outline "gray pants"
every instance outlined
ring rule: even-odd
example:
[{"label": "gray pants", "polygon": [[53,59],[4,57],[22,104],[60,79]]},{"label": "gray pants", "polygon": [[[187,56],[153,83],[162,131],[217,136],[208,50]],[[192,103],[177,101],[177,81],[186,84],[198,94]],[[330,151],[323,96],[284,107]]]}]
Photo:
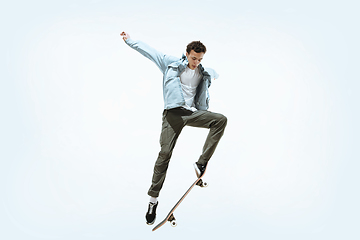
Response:
[{"label": "gray pants", "polygon": [[210,130],[204,145],[202,153],[198,161],[199,164],[205,165],[209,160],[215,151],[216,147],[224,132],[227,123],[227,119],[224,115],[207,111],[200,110],[195,112],[190,111],[183,108],[176,108],[168,110],[164,110],[162,121],[162,129],[160,139],[161,149],[154,167],[154,171],[152,180],[152,184],[147,194],[152,197],[158,197],[164,182],[170,159],[177,140],[184,126],[188,126],[205,128],[209,128]]}]

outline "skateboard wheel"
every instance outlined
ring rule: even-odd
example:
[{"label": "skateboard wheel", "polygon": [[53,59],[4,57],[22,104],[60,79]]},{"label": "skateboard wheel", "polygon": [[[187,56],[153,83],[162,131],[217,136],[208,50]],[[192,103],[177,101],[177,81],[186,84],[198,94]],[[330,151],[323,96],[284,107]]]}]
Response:
[{"label": "skateboard wheel", "polygon": [[174,220],[173,219],[170,223],[172,227],[176,227],[177,225],[176,221]]},{"label": "skateboard wheel", "polygon": [[203,188],[208,187],[208,183],[207,182],[203,182],[202,186],[200,187],[205,187]]}]

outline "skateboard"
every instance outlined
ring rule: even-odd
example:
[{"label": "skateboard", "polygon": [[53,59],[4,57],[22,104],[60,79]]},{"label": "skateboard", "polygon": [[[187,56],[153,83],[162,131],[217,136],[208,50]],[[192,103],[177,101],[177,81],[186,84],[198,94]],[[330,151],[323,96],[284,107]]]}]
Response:
[{"label": "skateboard", "polygon": [[195,185],[197,185],[201,187],[207,187],[208,185],[207,183],[202,180],[202,178],[204,175],[206,171],[206,167],[205,170],[202,176],[198,177],[196,180],[189,188],[180,199],[174,206],[170,211],[163,221],[162,221],[151,230],[154,231],[161,227],[162,226],[168,221],[169,221],[172,227],[176,227],[177,225],[176,220],[173,213],[180,204],[188,194]]}]

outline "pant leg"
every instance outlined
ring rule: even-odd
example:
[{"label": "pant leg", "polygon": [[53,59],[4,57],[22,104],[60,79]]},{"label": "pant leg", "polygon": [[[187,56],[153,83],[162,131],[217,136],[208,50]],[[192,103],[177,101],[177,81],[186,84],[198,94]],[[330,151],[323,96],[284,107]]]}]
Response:
[{"label": "pant leg", "polygon": [[204,165],[209,161],[215,150],[217,145],[221,138],[224,132],[225,128],[227,124],[227,118],[223,115],[218,113],[214,113],[209,111],[198,111],[189,116],[187,116],[185,124],[189,126],[205,128],[209,128],[210,130],[208,134],[207,138],[203,147],[202,154],[197,162]]},{"label": "pant leg", "polygon": [[152,197],[158,197],[161,189],[165,180],[166,174],[171,156],[177,140],[184,126],[184,122],[182,116],[182,111],[179,109],[175,109],[171,110],[164,110],[162,122],[162,127],[160,139],[161,150],[155,163],[153,175],[152,180],[152,184],[147,194]]}]

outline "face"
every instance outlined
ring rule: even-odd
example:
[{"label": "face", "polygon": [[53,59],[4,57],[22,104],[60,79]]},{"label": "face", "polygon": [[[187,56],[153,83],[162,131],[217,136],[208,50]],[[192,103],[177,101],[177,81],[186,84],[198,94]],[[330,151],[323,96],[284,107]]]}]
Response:
[{"label": "face", "polygon": [[203,57],[205,53],[204,52],[198,53],[193,50],[192,49],[190,53],[185,52],[187,53],[186,54],[188,61],[189,62],[188,67],[193,70],[198,67],[198,66],[203,58]]}]

